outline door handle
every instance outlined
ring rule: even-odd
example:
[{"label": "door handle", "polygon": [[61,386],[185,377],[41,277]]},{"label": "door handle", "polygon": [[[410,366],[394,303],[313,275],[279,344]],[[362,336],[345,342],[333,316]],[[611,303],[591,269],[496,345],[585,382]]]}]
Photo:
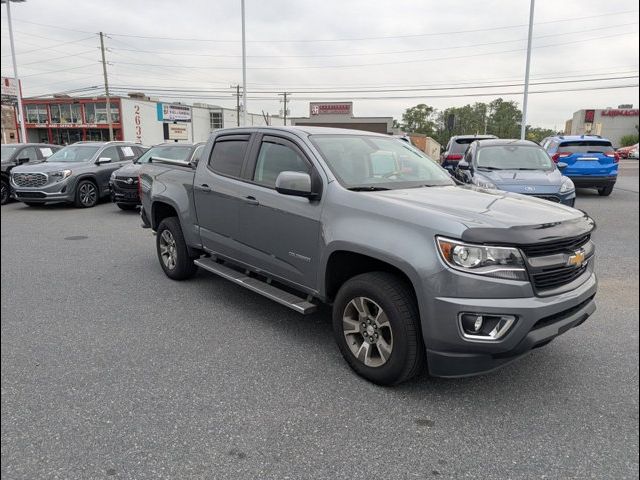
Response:
[{"label": "door handle", "polygon": [[254,197],[252,196],[248,196],[244,198],[244,200],[245,202],[251,205],[255,205],[255,206],[259,205],[259,201]]},{"label": "door handle", "polygon": [[213,190],[206,184],[202,184],[195,187],[197,190],[207,193],[205,192],[210,192]]}]

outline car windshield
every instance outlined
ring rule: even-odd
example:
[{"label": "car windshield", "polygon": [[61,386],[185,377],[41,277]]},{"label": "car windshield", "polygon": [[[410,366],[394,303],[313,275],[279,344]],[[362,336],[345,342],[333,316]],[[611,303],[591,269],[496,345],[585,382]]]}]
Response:
[{"label": "car windshield", "polygon": [[503,145],[479,148],[476,160],[476,166],[480,169],[519,170],[551,170],[555,168],[551,159],[544,149],[540,147],[532,146]]},{"label": "car windshield", "polygon": [[152,157],[188,162],[192,150],[192,146],[178,145],[164,145],[160,146],[156,146],[151,148],[142,155],[135,163],[148,163]]},{"label": "car windshield", "polygon": [[47,158],[46,162],[86,162],[92,159],[100,147],[99,146],[77,145],[70,145],[56,152]]},{"label": "car windshield", "polygon": [[562,142],[558,148],[558,152],[577,153],[603,153],[613,151],[613,147],[610,141],[586,140],[580,140],[578,141],[570,141]]},{"label": "car windshield", "polygon": [[17,147],[13,146],[9,146],[3,145],[1,148],[1,161],[4,162],[10,159],[13,154],[17,149]]},{"label": "car windshield", "polygon": [[370,190],[407,188],[421,186],[430,186],[453,185],[453,181],[447,172],[426,156],[405,142],[392,138],[356,134],[352,135],[313,135],[309,137],[319,151],[340,183],[347,188]]}]

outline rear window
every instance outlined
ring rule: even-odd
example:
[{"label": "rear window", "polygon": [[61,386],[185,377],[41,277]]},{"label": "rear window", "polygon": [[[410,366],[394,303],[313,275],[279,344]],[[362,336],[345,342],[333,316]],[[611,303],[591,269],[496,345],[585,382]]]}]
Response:
[{"label": "rear window", "polygon": [[452,143],[451,148],[449,153],[460,154],[465,153],[468,148],[470,144],[477,140],[488,139],[485,137],[472,137],[470,138],[463,138],[457,139]]},{"label": "rear window", "polygon": [[613,147],[610,141],[578,140],[580,141],[569,141],[561,143],[558,149],[559,152],[582,153],[603,153],[613,151]]}]

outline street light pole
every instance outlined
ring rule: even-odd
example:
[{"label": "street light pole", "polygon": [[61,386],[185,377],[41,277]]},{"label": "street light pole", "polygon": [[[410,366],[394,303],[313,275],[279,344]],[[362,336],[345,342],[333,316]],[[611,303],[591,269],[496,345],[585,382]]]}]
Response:
[{"label": "street light pole", "polygon": [[529,22],[528,39],[526,59],[525,79],[524,90],[523,106],[521,126],[521,139],[524,140],[526,135],[527,114],[528,102],[529,79],[530,73],[530,65],[532,44],[533,24],[534,16],[535,0],[531,0],[530,5],[530,15]]},{"label": "street light pole", "polygon": [[20,126],[21,141],[25,143],[27,142],[26,131],[24,119],[24,113],[22,101],[22,96],[20,80],[18,72],[15,53],[14,40],[12,26],[10,3],[16,0],[3,0],[2,4],[6,2],[7,8],[7,15],[11,52],[14,76],[17,87],[18,119]]},{"label": "street light pole", "polygon": [[247,95],[246,72],[246,49],[245,26],[245,0],[241,0],[242,33],[242,66],[243,88],[242,96],[243,98],[243,108],[242,110],[243,126],[247,126]]}]

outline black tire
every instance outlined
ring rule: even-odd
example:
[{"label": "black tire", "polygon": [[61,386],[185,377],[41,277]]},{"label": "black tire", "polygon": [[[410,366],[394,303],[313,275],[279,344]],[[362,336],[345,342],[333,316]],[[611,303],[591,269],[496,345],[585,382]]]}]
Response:
[{"label": "black tire", "polygon": [[600,196],[602,196],[607,197],[611,195],[614,189],[614,185],[611,185],[597,189]]},{"label": "black tire", "polygon": [[117,205],[121,210],[130,211],[135,210],[137,207],[137,205],[121,203],[117,203]]},{"label": "black tire", "polygon": [[76,186],[76,190],[74,204],[76,208],[92,208],[98,203],[99,197],[99,190],[97,185],[92,180],[81,180]]},{"label": "black tire", "polygon": [[[381,385],[394,385],[406,381],[422,371],[425,364],[425,352],[421,334],[419,313],[412,287],[402,277],[386,272],[372,272],[356,276],[348,280],[340,289],[336,297],[333,308],[333,324],[334,336],[342,355],[354,371],[371,382]],[[351,308],[351,301],[360,297],[365,297],[380,307],[386,315],[392,336],[392,351],[381,366],[367,366],[350,348],[357,348],[356,341],[361,337],[354,333],[352,346],[348,346],[342,318],[347,316],[347,308]],[[382,330],[378,330],[382,336]],[[381,355],[378,361],[382,361]]]},{"label": "black tire", "polygon": [[3,179],[1,181],[1,197],[0,204],[3,205],[7,204],[10,200],[11,190],[9,185],[8,182]]},{"label": "black tire", "polygon": [[[162,220],[158,227],[156,237],[156,244],[158,259],[163,270],[168,277],[177,280],[183,280],[192,277],[196,272],[198,268],[189,254],[179,221],[176,217],[169,217]],[[165,232],[168,232],[175,245],[171,253],[175,255],[173,262],[167,262],[166,258],[161,251],[165,237]]]}]

